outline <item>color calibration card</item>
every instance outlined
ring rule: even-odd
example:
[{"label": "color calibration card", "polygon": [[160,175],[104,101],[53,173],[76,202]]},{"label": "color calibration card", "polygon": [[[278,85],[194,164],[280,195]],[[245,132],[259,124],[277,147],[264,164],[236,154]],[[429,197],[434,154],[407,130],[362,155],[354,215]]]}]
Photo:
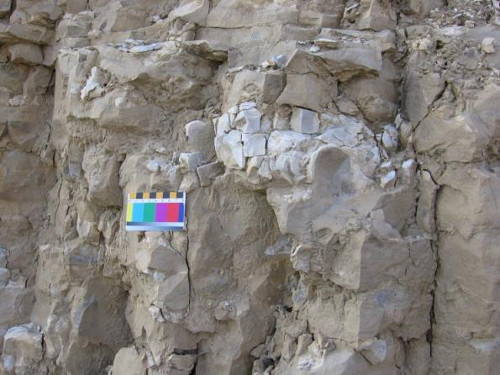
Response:
[{"label": "color calibration card", "polygon": [[185,196],[184,192],[139,192],[129,194],[127,204],[126,231],[180,231],[185,230]]}]

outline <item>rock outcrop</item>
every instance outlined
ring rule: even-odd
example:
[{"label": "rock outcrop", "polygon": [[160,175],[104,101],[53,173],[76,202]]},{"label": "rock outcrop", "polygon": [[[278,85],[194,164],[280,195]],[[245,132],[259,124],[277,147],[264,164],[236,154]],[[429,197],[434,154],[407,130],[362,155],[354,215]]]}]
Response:
[{"label": "rock outcrop", "polygon": [[[145,0],[0,0],[0,374],[229,375],[371,375],[496,375],[500,353],[500,253],[500,157],[500,6],[498,1],[391,0]],[[187,193],[186,232],[125,232],[124,203],[129,192],[179,190]]]}]

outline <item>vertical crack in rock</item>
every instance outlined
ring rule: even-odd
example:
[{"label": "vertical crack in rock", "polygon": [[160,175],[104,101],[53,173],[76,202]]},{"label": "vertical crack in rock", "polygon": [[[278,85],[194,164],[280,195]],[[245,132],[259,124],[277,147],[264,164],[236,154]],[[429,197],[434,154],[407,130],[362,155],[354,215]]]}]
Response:
[{"label": "vertical crack in rock", "polygon": [[191,299],[192,290],[191,273],[191,269],[189,263],[189,257],[188,259],[190,245],[189,242],[189,233],[186,237],[187,240],[186,251],[185,259],[188,272],[188,279],[189,287],[188,285],[189,291],[189,300],[187,309],[188,313],[188,315],[191,307],[191,303],[192,297]]},{"label": "vertical crack in rock", "polygon": [[439,238],[440,234],[438,226],[437,202],[439,198],[440,192],[440,186],[436,184],[436,182],[432,176],[432,175],[429,171],[429,175],[432,180],[438,187],[435,194],[435,198],[433,204],[433,208],[434,222],[436,226],[435,234],[431,242],[435,260],[436,262],[436,267],[434,276],[433,280],[434,280],[431,293],[432,299],[432,305],[430,311],[430,328],[427,336],[427,340],[430,345],[430,356],[432,360],[433,354],[433,343],[434,335],[433,328],[436,323],[435,310],[436,297],[437,281],[437,276],[440,270],[439,247]]}]

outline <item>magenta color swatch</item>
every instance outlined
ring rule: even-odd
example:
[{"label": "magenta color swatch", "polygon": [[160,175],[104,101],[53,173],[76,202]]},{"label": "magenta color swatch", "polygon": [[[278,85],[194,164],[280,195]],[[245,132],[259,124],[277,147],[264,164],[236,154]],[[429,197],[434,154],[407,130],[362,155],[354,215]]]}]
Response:
[{"label": "magenta color swatch", "polygon": [[167,211],[168,203],[157,203],[156,205],[155,218],[155,222],[166,222],[167,220]]}]

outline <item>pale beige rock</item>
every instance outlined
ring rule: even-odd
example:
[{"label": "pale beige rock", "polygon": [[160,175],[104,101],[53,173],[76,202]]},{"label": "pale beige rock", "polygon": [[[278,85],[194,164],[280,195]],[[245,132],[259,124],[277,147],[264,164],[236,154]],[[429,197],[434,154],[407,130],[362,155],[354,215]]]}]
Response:
[{"label": "pale beige rock", "polygon": [[[305,74],[311,72],[318,74],[324,75],[325,70],[336,76],[342,81],[346,80],[362,72],[367,73],[379,72],[382,68],[382,60],[381,53],[374,48],[367,47],[356,44],[352,44],[342,49],[321,51],[311,54],[301,49],[297,49],[290,58],[285,68],[296,73]],[[324,61],[327,66],[322,66],[320,61]],[[317,61],[316,57],[321,59]]]},{"label": "pale beige rock", "polygon": [[427,116],[420,124],[415,131],[415,147],[418,153],[428,153],[431,155],[440,155],[441,160],[448,162],[453,161],[469,162],[479,160],[482,156],[483,151],[489,142],[491,132],[480,122],[476,121],[467,113],[450,113],[451,107],[441,107]]},{"label": "pale beige rock", "polygon": [[239,131],[231,131],[226,135],[220,136],[215,138],[215,147],[219,160],[223,162],[227,167],[235,169],[244,169],[246,162],[243,152],[242,133]]},{"label": "pale beige rock", "polygon": [[200,182],[200,186],[205,187],[210,185],[214,180],[218,176],[224,173],[224,165],[218,162],[214,162],[197,168],[197,172]]},{"label": "pale beige rock", "polygon": [[179,7],[169,14],[169,18],[173,20],[177,18],[181,18],[189,22],[204,25],[209,11],[209,5],[210,5],[208,0],[181,0]]},{"label": "pale beige rock", "polygon": [[32,371],[32,367],[42,360],[43,356],[42,342],[43,338],[42,333],[38,331],[34,325],[30,323],[25,325],[13,327],[8,330],[4,337],[3,348],[2,352],[3,358],[3,366],[5,370],[10,371],[14,370],[17,373],[26,373]]},{"label": "pale beige rock", "polygon": [[120,188],[118,184],[120,163],[117,158],[102,148],[89,148],[85,153],[83,157],[82,165],[88,184],[88,199],[101,206],[111,206],[115,205],[120,206],[122,203],[122,196]]},{"label": "pale beige rock", "polygon": [[88,12],[82,12],[76,15],[70,14],[66,14],[62,19],[58,25],[56,32],[56,39],[58,40],[70,38],[78,38],[87,37],[90,27],[90,23],[92,19],[92,15]]},{"label": "pale beige rock", "polygon": [[10,272],[8,269],[4,268],[0,268],[0,287],[3,287],[7,285],[9,281],[10,276]]},{"label": "pale beige rock", "polygon": [[34,295],[32,290],[14,286],[7,286],[5,287],[0,287],[0,296],[3,301],[11,301],[7,304],[0,304],[0,325],[4,326],[10,324],[21,323],[27,319],[31,311],[34,301]]},{"label": "pale beige rock", "polygon": [[23,84],[23,94],[29,97],[32,97],[38,95],[43,95],[49,91],[53,73],[51,70],[42,66],[38,66],[32,69]]},{"label": "pale beige rock", "polygon": [[403,11],[408,14],[416,14],[419,16],[427,16],[431,10],[438,9],[442,7],[446,3],[442,0],[405,0],[403,4]]},{"label": "pale beige rock", "polygon": [[2,69],[0,69],[1,86],[11,91],[13,95],[19,95],[23,93],[23,83],[27,77],[29,72],[29,67],[24,65],[8,63],[2,65]]},{"label": "pale beige rock", "polygon": [[429,113],[429,108],[443,90],[444,88],[444,83],[438,73],[432,73],[421,77],[417,74],[413,72],[409,72],[405,78],[405,86],[403,103],[403,107],[406,115],[409,120],[416,124],[422,120]]},{"label": "pale beige rock", "polygon": [[45,199],[48,188],[53,185],[54,181],[53,169],[41,163],[40,159],[32,154],[27,153],[17,150],[12,150],[4,154],[0,164],[0,175],[1,179],[0,186],[0,198],[11,200],[26,200],[31,202],[43,200]]},{"label": "pale beige rock", "polygon": [[278,21],[281,23],[296,22],[298,12],[295,6],[282,7],[278,2],[271,1],[253,4],[249,4],[242,0],[222,0],[209,12],[207,20],[207,25],[211,27],[228,28],[248,27],[258,25],[272,24]]},{"label": "pale beige rock", "polygon": [[1,23],[0,26],[0,41],[10,43],[32,43],[44,45],[51,42],[54,35],[54,32],[45,27],[34,24]]},{"label": "pale beige rock", "polygon": [[356,19],[355,28],[363,30],[368,29],[376,31],[386,29],[394,29],[396,26],[396,14],[392,6],[390,1],[385,0],[381,1],[375,0],[362,0],[359,4],[359,11],[360,15],[358,19]]},{"label": "pale beige rock", "polygon": [[481,43],[481,48],[485,53],[490,54],[495,53],[495,39],[491,37],[486,37],[488,38],[484,38]]},{"label": "pale beige rock", "polygon": [[191,152],[200,152],[203,156],[204,161],[211,160],[215,155],[215,151],[213,146],[214,132],[213,127],[206,123],[202,121],[194,121],[186,124],[185,128],[187,139],[187,144]]},{"label": "pale beige rock", "polygon": [[0,17],[2,17],[6,16],[10,13],[11,7],[11,0],[2,0],[0,3]]},{"label": "pale beige rock", "polygon": [[42,52],[40,47],[36,45],[30,44],[14,44],[9,47],[10,58],[12,62],[33,65],[41,64],[43,60]]},{"label": "pale beige rock", "polygon": [[338,27],[343,14],[344,6],[344,1],[337,1],[331,2],[323,0],[315,0],[313,1],[303,1],[299,2],[299,24],[314,25],[326,27]]},{"label": "pale beige rock", "polygon": [[182,170],[187,171],[194,172],[202,163],[203,159],[203,155],[199,152],[192,152],[190,153],[181,153],[179,156],[179,163]]},{"label": "pale beige rock", "polygon": [[286,81],[287,83],[283,91],[276,101],[277,104],[284,104],[301,107],[320,112],[330,104],[336,94],[335,89],[336,81],[329,83],[313,74],[288,74]]},{"label": "pale beige rock", "polygon": [[[498,220],[499,58],[491,39],[498,40],[494,9],[472,1],[444,1],[332,0],[220,0],[142,1],[70,0],[0,1],[0,320],[0,373],[39,374],[124,374],[183,375],[288,374],[401,375],[496,374],[498,351]],[[142,191],[183,191],[186,195],[186,230],[177,232],[125,232],[127,194]]]},{"label": "pale beige rock", "polygon": [[242,137],[243,149],[243,153],[244,157],[249,157],[262,156],[266,154],[266,149],[267,139],[266,135],[262,134],[243,134]]},{"label": "pale beige rock", "polygon": [[310,134],[318,133],[320,124],[319,117],[317,113],[306,109],[295,107],[293,110],[291,121],[291,128],[295,131],[301,133]]},{"label": "pale beige rock", "polygon": [[127,347],[119,350],[114,359],[113,366],[110,371],[110,375],[116,374],[131,375],[145,375],[147,372],[146,365],[137,352],[135,348],[131,347]]},{"label": "pale beige rock", "polygon": [[105,74],[101,70],[96,67],[92,67],[90,75],[81,91],[80,100],[90,100],[101,96],[104,94],[105,90],[103,86],[107,83],[107,78]]},{"label": "pale beige rock", "polygon": [[237,115],[234,121],[234,126],[243,133],[250,134],[257,133],[261,131],[261,113],[255,108],[249,108],[247,109],[242,109]]}]

